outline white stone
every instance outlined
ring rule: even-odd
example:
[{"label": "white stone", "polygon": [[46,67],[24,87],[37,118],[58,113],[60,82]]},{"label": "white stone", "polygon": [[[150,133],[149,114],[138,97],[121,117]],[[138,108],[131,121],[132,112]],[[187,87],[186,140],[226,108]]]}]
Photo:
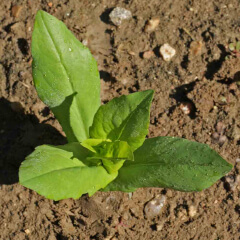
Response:
[{"label": "white stone", "polygon": [[166,61],[170,61],[175,54],[176,54],[176,50],[173,48],[167,43],[166,43],[160,47],[160,53],[164,60]]},{"label": "white stone", "polygon": [[157,197],[151,200],[145,205],[144,212],[146,217],[149,218],[153,218],[159,215],[166,201],[166,197],[164,196],[157,196]]},{"label": "white stone", "polygon": [[88,39],[84,39],[82,42],[83,45],[86,46],[88,45]]},{"label": "white stone", "polygon": [[194,217],[197,213],[197,210],[195,206],[191,205],[189,208],[189,215],[190,217]]},{"label": "white stone", "polygon": [[158,224],[156,227],[157,232],[158,231],[161,231],[163,228],[163,224]]},{"label": "white stone", "polygon": [[32,232],[28,229],[26,229],[24,230],[26,234],[30,234]]},{"label": "white stone", "polygon": [[155,30],[159,24],[160,23],[160,19],[158,18],[153,18],[149,20],[148,20],[147,24],[145,26],[144,31],[147,32],[151,32]]},{"label": "white stone", "polygon": [[130,11],[123,8],[117,7],[113,9],[109,16],[114,25],[119,26],[120,26],[123,20],[131,19],[132,15]]}]

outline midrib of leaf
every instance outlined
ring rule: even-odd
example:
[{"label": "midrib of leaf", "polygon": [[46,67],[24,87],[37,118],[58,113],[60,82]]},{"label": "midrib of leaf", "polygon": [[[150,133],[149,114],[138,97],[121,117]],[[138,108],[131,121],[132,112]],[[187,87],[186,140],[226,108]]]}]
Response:
[{"label": "midrib of leaf", "polygon": [[[67,67],[66,67],[62,58],[62,56],[59,49],[58,50],[57,44],[56,44],[52,35],[44,21],[44,16],[41,12],[41,17],[43,24],[43,25],[45,28],[52,42],[55,49],[55,53],[56,52],[61,64],[63,67],[63,69],[67,77],[67,78],[69,81],[72,92],[73,93],[74,93],[73,86],[72,84],[70,75],[68,74]],[[80,120],[82,124],[83,127],[84,125],[85,134],[87,139],[88,134],[88,130],[87,132],[86,127],[82,118],[82,116],[80,112],[79,111],[80,108],[78,104],[78,101],[76,101],[77,108],[79,117],[80,117]],[[79,94],[78,91],[77,94]]]},{"label": "midrib of leaf", "polygon": [[[137,105],[136,106],[134,109],[129,115],[123,122],[119,127],[120,128],[119,135],[117,139],[117,140],[121,140],[120,139],[124,131],[126,125],[127,125],[131,118],[134,114],[137,109],[139,105],[145,101],[148,96],[149,98],[149,94],[142,100],[144,101],[142,101]],[[113,131],[114,133],[114,128],[109,134],[110,135]]]},{"label": "midrib of leaf", "polygon": [[129,160],[126,158],[118,158],[104,157],[98,156],[100,157],[89,157],[86,159],[96,159],[96,160],[101,159],[108,160],[117,161],[120,160],[118,161],[125,160]]},{"label": "midrib of leaf", "polygon": [[126,166],[123,166],[123,168],[135,167],[148,166],[153,166],[151,165],[156,166],[154,165],[160,166],[158,165],[165,166],[170,166],[168,165],[175,166],[201,166],[199,167],[206,166],[218,166],[222,167],[226,166],[222,164],[221,165],[217,164],[219,165],[210,164],[212,163],[205,164],[197,163],[199,164],[194,164],[180,163],[182,164],[174,163],[164,163],[160,162],[154,163],[148,162],[150,163],[144,163],[130,164]]}]

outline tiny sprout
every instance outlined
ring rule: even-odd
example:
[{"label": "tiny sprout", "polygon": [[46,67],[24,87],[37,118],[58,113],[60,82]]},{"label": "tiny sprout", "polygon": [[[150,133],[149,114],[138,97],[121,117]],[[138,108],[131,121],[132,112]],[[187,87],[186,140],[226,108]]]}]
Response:
[{"label": "tiny sprout", "polygon": [[240,57],[240,41],[235,42],[237,43],[230,43],[228,46],[229,51],[230,49],[230,53],[232,56],[239,57]]}]

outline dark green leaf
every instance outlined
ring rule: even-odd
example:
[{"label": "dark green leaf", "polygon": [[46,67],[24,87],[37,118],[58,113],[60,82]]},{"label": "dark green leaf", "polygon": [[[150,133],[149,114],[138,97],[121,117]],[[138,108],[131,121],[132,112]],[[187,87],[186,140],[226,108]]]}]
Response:
[{"label": "dark green leaf", "polygon": [[50,107],[62,126],[69,142],[82,141],[89,137],[89,127],[92,125],[93,117],[100,105],[100,80],[96,62],[87,48],[83,46],[67,28],[63,23],[47,13],[39,10],[36,16],[32,40],[33,72],[33,78],[38,94],[42,101]]},{"label": "dark green leaf", "polygon": [[88,165],[88,161],[86,159],[89,155],[90,151],[84,148],[78,143],[71,143],[66,145],[57,147],[55,146],[44,145],[37,147],[35,151],[27,157],[20,167],[19,178],[20,184],[33,190],[47,198],[57,200],[69,198],[77,199],[83,194],[87,193],[91,196],[98,190],[104,187],[116,177],[118,173],[109,174],[103,166],[92,166]]},{"label": "dark green leaf", "polygon": [[120,170],[117,178],[107,186],[104,190],[117,191],[123,191],[130,192],[142,187],[165,187],[183,191],[199,191],[209,187],[225,174],[231,170],[232,166],[207,145],[194,142],[179,138],[169,137],[158,137],[156,138],[147,139],[141,147],[134,152],[134,162],[127,161]]},{"label": "dark green leaf", "polygon": [[90,129],[90,137],[98,139],[109,139],[113,141],[118,140],[125,141],[129,144],[133,151],[140,147],[144,141],[145,138],[148,133],[149,120],[150,114],[150,106],[152,101],[153,95],[153,90],[146,90],[148,91],[139,92],[131,94],[127,96],[122,96],[118,98],[115,98],[108,103],[100,107],[96,114],[94,118],[92,127]]}]

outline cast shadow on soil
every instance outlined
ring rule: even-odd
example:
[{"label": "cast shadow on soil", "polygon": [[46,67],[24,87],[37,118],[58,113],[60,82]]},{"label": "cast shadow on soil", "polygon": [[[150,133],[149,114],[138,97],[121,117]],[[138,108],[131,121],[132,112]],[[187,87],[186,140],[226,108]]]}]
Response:
[{"label": "cast shadow on soil", "polygon": [[100,78],[104,80],[104,82],[108,82],[115,83],[117,82],[116,77],[115,79],[112,75],[111,77],[111,74],[105,71],[102,71],[102,70],[98,73],[100,74]]},{"label": "cast shadow on soil", "polygon": [[0,165],[0,184],[12,184],[18,182],[18,173],[19,167],[21,163],[25,158],[28,155],[33,151],[36,146],[44,144],[60,145],[66,143],[66,138],[59,133],[55,128],[50,125],[39,122],[36,116],[30,114],[26,115],[22,112],[13,111],[10,102],[4,98],[0,98]]},{"label": "cast shadow on soil", "polygon": [[[229,85],[231,85],[232,83],[236,83],[240,82],[240,71],[238,71],[234,74],[233,78],[226,78],[219,80],[216,81],[220,83],[222,84]],[[234,94],[234,91],[231,92]]]},{"label": "cast shadow on soil", "polygon": [[19,38],[17,42],[18,44],[18,46],[23,55],[27,55],[29,51],[29,46],[27,40],[23,38]]},{"label": "cast shadow on soil", "polygon": [[[174,93],[169,95],[171,96],[170,97],[175,99],[176,100],[178,104],[186,102],[191,104],[192,105],[192,109],[189,115],[190,118],[192,119],[196,118],[196,110],[197,110],[195,105],[193,101],[187,97],[187,94],[193,90],[195,85],[198,80],[192,82],[191,83],[185,84],[176,88]],[[171,112],[171,109],[170,110]]]},{"label": "cast shadow on soil", "polygon": [[207,64],[207,70],[205,76],[208,79],[212,80],[214,76],[214,74],[218,72],[222,65],[225,60],[226,56],[230,54],[228,53],[227,53],[226,49],[223,44],[219,44],[217,45],[221,52],[220,56],[218,60],[215,60]]},{"label": "cast shadow on soil", "polygon": [[107,24],[112,24],[111,20],[110,19],[109,15],[114,8],[109,8],[105,10],[100,16],[101,21]]}]

